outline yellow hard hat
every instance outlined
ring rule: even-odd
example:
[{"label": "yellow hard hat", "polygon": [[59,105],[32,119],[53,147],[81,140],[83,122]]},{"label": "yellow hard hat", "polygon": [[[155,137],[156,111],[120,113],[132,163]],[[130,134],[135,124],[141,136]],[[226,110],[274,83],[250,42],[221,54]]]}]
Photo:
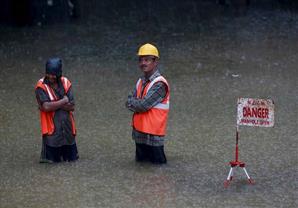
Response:
[{"label": "yellow hard hat", "polygon": [[140,56],[152,55],[158,57],[159,59],[159,54],[158,49],[153,45],[148,43],[146,44],[145,44],[140,47],[137,55]]}]

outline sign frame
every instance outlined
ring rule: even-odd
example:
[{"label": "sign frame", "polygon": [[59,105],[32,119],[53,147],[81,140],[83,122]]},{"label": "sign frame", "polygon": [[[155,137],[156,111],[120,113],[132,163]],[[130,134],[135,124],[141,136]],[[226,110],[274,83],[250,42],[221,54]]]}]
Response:
[{"label": "sign frame", "polygon": [[269,99],[265,99],[245,98],[238,98],[237,113],[237,126],[243,125],[244,126],[268,127],[273,127],[274,125],[274,104],[273,100]]}]

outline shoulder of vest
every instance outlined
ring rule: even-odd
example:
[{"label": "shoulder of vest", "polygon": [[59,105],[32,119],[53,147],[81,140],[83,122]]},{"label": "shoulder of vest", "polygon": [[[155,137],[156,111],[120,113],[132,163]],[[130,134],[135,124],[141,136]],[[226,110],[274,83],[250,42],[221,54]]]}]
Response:
[{"label": "shoulder of vest", "polygon": [[136,83],[136,87],[143,81],[141,80],[143,79],[139,78]]},{"label": "shoulder of vest", "polygon": [[148,86],[147,90],[148,90],[154,85],[158,82],[162,82],[163,83],[168,87],[168,83],[164,77],[160,75],[160,76],[157,77],[152,80]]},{"label": "shoulder of vest", "polygon": [[61,79],[62,83],[64,83],[68,85],[71,85],[71,81],[66,77],[63,77],[62,75]]},{"label": "shoulder of vest", "polygon": [[159,82],[160,81],[166,83],[168,86],[168,83],[166,79],[161,75],[152,80],[153,83]]},{"label": "shoulder of vest", "polygon": [[72,84],[71,83],[67,78],[62,76],[61,79],[61,81],[66,93],[67,93],[70,88]]},{"label": "shoulder of vest", "polygon": [[61,80],[65,80],[68,81],[70,80],[66,77],[62,76],[61,79]]},{"label": "shoulder of vest", "polygon": [[44,78],[42,78],[38,80],[35,86],[35,89],[39,87],[40,88],[44,89],[45,87],[43,82]]}]

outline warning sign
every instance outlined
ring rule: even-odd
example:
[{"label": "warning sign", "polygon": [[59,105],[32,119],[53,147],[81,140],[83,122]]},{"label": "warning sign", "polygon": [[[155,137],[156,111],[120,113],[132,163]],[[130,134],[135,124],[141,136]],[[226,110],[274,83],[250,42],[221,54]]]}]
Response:
[{"label": "warning sign", "polygon": [[243,98],[239,98],[238,100],[237,113],[237,125],[257,126],[262,127],[270,127],[274,126],[274,104],[272,100],[268,99],[261,99]]}]

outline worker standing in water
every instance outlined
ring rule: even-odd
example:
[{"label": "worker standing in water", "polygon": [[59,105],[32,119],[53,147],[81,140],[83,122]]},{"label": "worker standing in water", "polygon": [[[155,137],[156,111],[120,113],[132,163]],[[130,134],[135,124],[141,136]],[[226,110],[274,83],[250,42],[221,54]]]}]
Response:
[{"label": "worker standing in water", "polygon": [[75,139],[76,131],[73,114],[74,108],[75,109],[73,92],[71,82],[66,77],[62,76],[62,60],[59,58],[50,58],[46,64],[46,71],[45,76],[38,81],[35,87],[36,98],[39,106],[41,123],[42,139],[41,163],[51,163],[65,161],[75,161],[79,158]]},{"label": "worker standing in water", "polygon": [[137,162],[146,161],[150,161],[155,164],[161,164],[168,163],[164,151],[164,146],[167,122],[169,110],[170,90],[168,82],[161,74],[158,68],[159,56],[158,49],[153,45],[148,43],[141,46],[138,51],[139,63],[139,67],[143,73],[143,76],[139,78],[131,95],[129,95],[125,106],[130,110],[134,112],[132,122],[132,137],[135,142],[136,150],[135,158]]}]

